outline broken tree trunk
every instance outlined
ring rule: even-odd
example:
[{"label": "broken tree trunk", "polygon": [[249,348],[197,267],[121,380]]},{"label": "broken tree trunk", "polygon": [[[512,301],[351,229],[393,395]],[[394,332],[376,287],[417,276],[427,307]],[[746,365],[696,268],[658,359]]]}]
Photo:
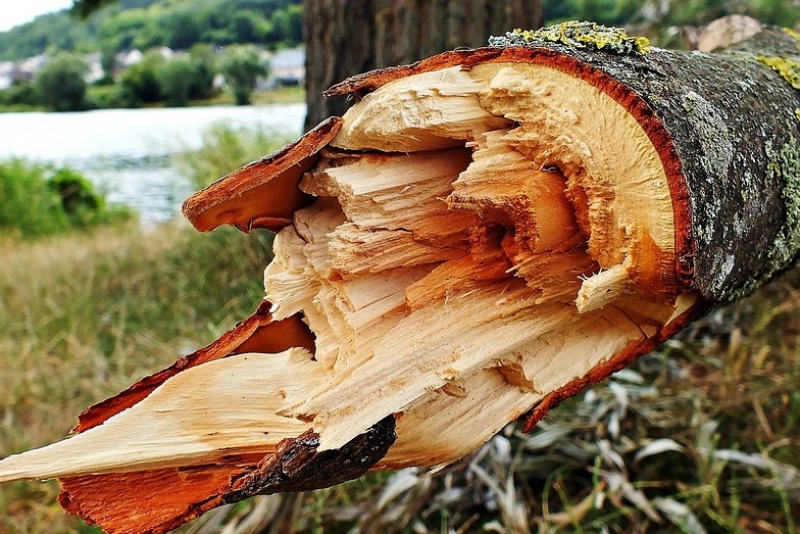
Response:
[{"label": "broken tree trunk", "polygon": [[797,42],[788,34],[768,29],[731,52],[712,54],[659,51],[617,29],[570,23],[538,32],[515,32],[482,49],[445,53],[413,65],[371,72],[330,89],[332,94],[354,94],[360,101],[342,118],[332,118],[280,152],[242,168],[187,200],[184,213],[203,232],[223,224],[276,230],[275,258],[265,271],[266,299],[254,315],[212,344],[83,413],[73,438],[0,461],[0,482],[24,478],[60,478],[62,506],[111,532],[166,532],[214,507],[255,494],[320,488],[359,476],[368,470],[450,463],[477,448],[505,425],[529,411],[528,429],[558,402],[609,376],[679,331],[714,304],[740,298],[791,265],[800,247],[800,131],[800,63],[796,63]]}]

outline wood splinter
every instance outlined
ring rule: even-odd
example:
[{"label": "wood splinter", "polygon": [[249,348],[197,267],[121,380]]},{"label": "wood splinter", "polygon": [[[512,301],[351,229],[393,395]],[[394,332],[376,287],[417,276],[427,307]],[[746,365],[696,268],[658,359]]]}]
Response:
[{"label": "wood splinter", "polygon": [[72,438],[0,461],[0,481],[58,478],[62,484],[61,505],[110,533],[166,532],[216,506],[255,494],[314,489],[360,476],[367,470],[448,464],[472,452],[509,422],[530,411],[529,427],[558,402],[611,375],[674,334],[715,303],[739,299],[790,265],[800,249],[800,156],[796,111],[800,106],[797,90],[759,57],[796,55],[797,44],[789,35],[767,29],[733,53],[702,55],[651,50],[618,30],[572,23],[554,29],[510,34],[487,48],[446,53],[415,64],[361,75],[331,89],[331,94],[353,93],[361,99],[341,118],[331,118],[284,150],[241,169],[191,197],[184,213],[203,232],[226,223],[247,231],[260,226],[276,230],[274,261],[265,269],[265,301],[252,316],[216,342],[85,412]]}]

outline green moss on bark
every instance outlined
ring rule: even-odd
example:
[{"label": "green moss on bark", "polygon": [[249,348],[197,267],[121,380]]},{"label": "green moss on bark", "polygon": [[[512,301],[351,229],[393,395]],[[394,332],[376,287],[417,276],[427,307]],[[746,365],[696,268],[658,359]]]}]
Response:
[{"label": "green moss on bark", "polygon": [[778,177],[782,179],[783,185],[782,195],[786,212],[785,223],[780,236],[776,242],[777,256],[776,260],[782,265],[794,258],[800,249],[800,144],[793,136],[788,143],[784,144],[774,157],[778,167]]},{"label": "green moss on bark", "polygon": [[763,279],[752,279],[742,287],[728,295],[725,300],[733,301],[748,295],[765,281],[778,274],[790,266],[800,251],[800,144],[793,136],[789,141],[776,150],[770,142],[765,143],[768,160],[767,173],[782,186],[781,193],[785,212],[784,223],[774,242],[772,249],[768,253],[769,261]]},{"label": "green moss on bark", "polygon": [[777,72],[791,85],[796,89],[800,89],[800,63],[794,59],[777,56],[767,56],[761,55],[757,57],[758,61],[769,67]]},{"label": "green moss on bark", "polygon": [[533,46],[552,43],[557,43],[580,49],[602,50],[619,54],[646,54],[650,49],[649,40],[645,37],[629,37],[623,28],[608,27],[591,22],[570,21],[533,31],[517,29],[500,37],[490,37],[489,46],[507,47],[512,46]]}]

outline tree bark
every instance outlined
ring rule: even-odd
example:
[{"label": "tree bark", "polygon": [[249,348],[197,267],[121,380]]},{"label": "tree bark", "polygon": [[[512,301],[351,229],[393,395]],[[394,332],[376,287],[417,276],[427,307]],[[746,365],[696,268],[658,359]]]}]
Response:
[{"label": "tree bark", "polygon": [[522,61],[540,62],[583,78],[623,103],[645,125],[651,127],[650,137],[658,147],[672,183],[686,190],[676,191],[673,199],[680,212],[681,249],[676,270],[709,301],[722,302],[741,299],[793,264],[800,247],[798,181],[800,177],[800,109],[798,43],[790,34],[780,30],[766,30],[730,50],[719,53],[681,52],[655,49],[646,54],[601,53],[560,43],[541,43],[536,47],[498,47],[442,55],[410,66],[373,72],[352,78],[327,90],[327,95],[353,94],[358,99],[399,77],[460,64],[467,68],[483,62]]},{"label": "tree bark", "polygon": [[305,129],[308,130],[329,116],[342,115],[351,104],[345,97],[323,98],[323,91],[337,82],[361,72],[387,66],[413,62],[440,52],[458,47],[476,47],[484,45],[491,35],[499,35],[511,27],[538,28],[543,24],[542,0],[468,0],[461,2],[449,2],[445,0],[305,0],[304,5],[304,27],[307,57],[305,82],[307,103]]}]

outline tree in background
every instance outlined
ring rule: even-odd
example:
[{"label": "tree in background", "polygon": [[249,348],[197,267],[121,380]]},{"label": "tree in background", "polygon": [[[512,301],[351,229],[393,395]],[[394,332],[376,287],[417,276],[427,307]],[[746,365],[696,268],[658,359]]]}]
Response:
[{"label": "tree in background", "polygon": [[156,73],[160,89],[160,94],[169,104],[177,106],[185,106],[190,96],[191,87],[197,72],[197,67],[192,58],[188,55],[182,55],[173,58],[161,64]]},{"label": "tree in background", "polygon": [[109,85],[114,83],[114,76],[117,65],[115,52],[113,49],[106,47],[101,52],[101,67],[103,71],[103,78],[100,80],[100,84]]},{"label": "tree in background", "polygon": [[146,103],[153,103],[158,102],[161,98],[161,89],[157,73],[165,61],[162,55],[156,51],[150,51],[144,55],[143,60],[131,67],[122,75],[121,81],[123,96],[129,106],[137,106]]},{"label": "tree in background", "polygon": [[177,9],[170,11],[160,19],[157,28],[158,37],[153,40],[153,44],[159,44],[168,46],[173,49],[182,50],[190,48],[192,45],[202,40],[202,29],[198,23],[198,19],[193,11],[191,5],[181,9]]},{"label": "tree in background", "polygon": [[84,109],[87,85],[84,79],[90,69],[82,57],[67,53],[61,53],[56,55],[43,66],[36,78],[36,84],[42,104],[55,111],[76,111]]},{"label": "tree in background", "polygon": [[217,58],[211,45],[203,44],[195,44],[190,51],[190,58],[194,63],[195,69],[189,90],[189,99],[207,99],[215,95],[214,79],[218,71]]},{"label": "tree in background", "polygon": [[268,65],[261,59],[256,49],[251,46],[233,46],[226,49],[221,71],[224,75],[228,85],[232,87],[237,105],[249,105],[255,88],[257,79],[268,75],[269,71]]}]

